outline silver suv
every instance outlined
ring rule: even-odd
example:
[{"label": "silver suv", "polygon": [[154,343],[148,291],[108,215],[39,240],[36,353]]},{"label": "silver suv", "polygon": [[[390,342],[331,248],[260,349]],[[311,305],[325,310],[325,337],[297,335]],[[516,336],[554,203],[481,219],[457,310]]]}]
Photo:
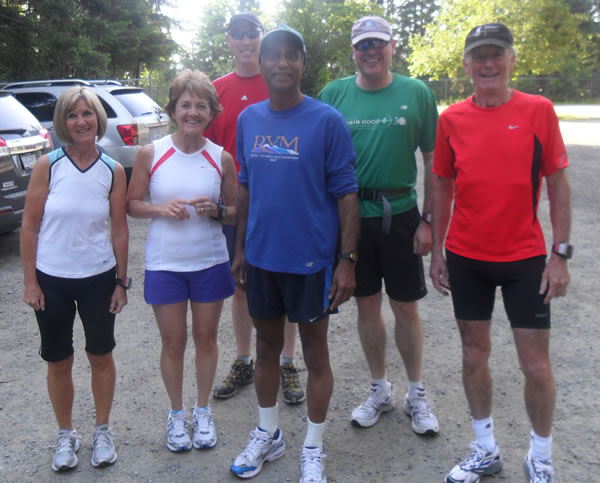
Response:
[{"label": "silver suv", "polygon": [[14,98],[11,92],[0,90],[0,233],[6,233],[12,231],[21,224],[24,207],[26,191],[28,186],[32,169],[38,157],[51,150],[52,144],[49,131],[43,128],[36,118],[22,105]]},{"label": "silver suv", "polygon": [[50,130],[55,147],[64,145],[55,135],[52,125],[52,119],[56,101],[62,92],[69,87],[76,85],[84,85],[94,89],[107,113],[108,123],[106,134],[98,143],[104,152],[124,166],[129,181],[135,157],[140,147],[168,134],[168,116],[156,103],[139,88],[125,86],[116,81],[88,81],[77,79],[34,81],[9,83],[3,88],[14,93],[15,97],[31,111],[45,127]]}]

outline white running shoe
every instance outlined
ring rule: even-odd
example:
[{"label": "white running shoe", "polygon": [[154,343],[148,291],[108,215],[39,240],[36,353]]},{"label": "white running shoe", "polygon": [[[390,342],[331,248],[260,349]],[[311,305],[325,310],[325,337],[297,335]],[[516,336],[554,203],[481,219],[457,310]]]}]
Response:
[{"label": "white running shoe", "polygon": [[241,478],[250,478],[258,474],[261,470],[265,461],[271,462],[281,457],[285,452],[285,445],[283,436],[281,430],[277,429],[271,437],[268,432],[256,427],[250,434],[249,442],[243,452],[235,459],[230,467],[230,471],[237,476]]},{"label": "white running shoe", "polygon": [[412,397],[406,394],[403,408],[405,413],[411,417],[412,421],[412,428],[414,432],[420,435],[436,435],[439,431],[439,425],[437,419],[430,409],[427,401],[425,397],[425,392],[423,389],[419,389],[413,393]]},{"label": "white running shoe", "polygon": [[92,450],[91,465],[97,467],[107,466],[116,462],[117,456],[113,440],[114,435],[109,426],[106,424],[95,428],[93,435],[92,444],[93,452]]},{"label": "white running shoe", "polygon": [[192,442],[189,435],[189,421],[185,418],[185,410],[179,414],[174,415],[171,411],[169,414],[167,424],[167,448],[171,451],[176,452],[189,451],[192,447]]},{"label": "white running shoe", "polygon": [[384,412],[389,412],[395,408],[395,401],[393,397],[393,389],[391,383],[388,382],[388,389],[387,393],[380,385],[372,384],[366,401],[352,411],[352,424],[356,426],[365,427],[370,427],[376,424],[380,416]]},{"label": "white running shoe", "polygon": [[78,458],[76,454],[80,447],[79,436],[75,430],[60,430],[55,445],[55,451],[52,462],[52,469],[56,472],[72,469],[76,467],[78,463]]},{"label": "white running shoe", "polygon": [[492,452],[491,452],[482,447],[475,442],[470,443],[471,452],[470,455],[458,465],[454,466],[445,478],[445,483],[474,483],[479,482],[480,476],[485,475],[491,475],[499,472],[502,468],[502,463],[498,444]]},{"label": "white running shoe", "polygon": [[298,483],[327,483],[327,479],[325,475],[325,467],[324,460],[326,459],[326,455],[322,453],[318,447],[309,447],[303,446],[301,461],[301,469],[302,475]]},{"label": "white running shoe", "polygon": [[523,469],[524,467],[525,474],[529,483],[554,483],[554,471],[551,460],[545,460],[538,458],[531,458],[528,454],[525,459]]},{"label": "white running shoe", "polygon": [[216,445],[217,439],[216,431],[211,408],[207,407],[205,408],[194,408],[192,426],[193,424],[193,447],[197,449],[212,448]]}]

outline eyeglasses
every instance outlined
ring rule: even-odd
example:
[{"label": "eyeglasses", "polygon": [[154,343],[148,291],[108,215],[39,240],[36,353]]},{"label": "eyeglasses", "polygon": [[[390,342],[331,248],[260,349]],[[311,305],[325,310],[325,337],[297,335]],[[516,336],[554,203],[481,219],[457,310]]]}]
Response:
[{"label": "eyeglasses", "polygon": [[229,34],[233,39],[238,40],[242,40],[245,35],[248,39],[254,39],[258,38],[261,32],[260,30],[250,30],[248,31],[233,31],[229,32]]},{"label": "eyeglasses", "polygon": [[383,49],[388,45],[389,41],[385,41],[380,39],[371,38],[362,40],[353,46],[355,50],[363,51],[368,50],[372,48],[379,49]]}]

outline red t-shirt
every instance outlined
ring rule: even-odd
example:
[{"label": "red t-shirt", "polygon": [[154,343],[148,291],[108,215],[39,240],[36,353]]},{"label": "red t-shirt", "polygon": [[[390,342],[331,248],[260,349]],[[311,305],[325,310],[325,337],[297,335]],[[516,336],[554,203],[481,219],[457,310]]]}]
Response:
[{"label": "red t-shirt", "polygon": [[513,90],[513,96],[506,104],[492,108],[478,107],[470,98],[447,108],[440,116],[437,130],[433,172],[441,177],[454,178],[455,188],[454,208],[445,247],[452,252],[471,259],[499,262],[514,261],[546,254],[545,243],[537,212],[543,177],[569,165],[556,114],[550,101],[544,97],[530,95]]},{"label": "red t-shirt", "polygon": [[251,77],[241,77],[234,71],[222,77],[217,79],[213,83],[219,97],[223,110],[213,121],[209,127],[205,130],[204,135],[216,144],[223,146],[225,150],[231,154],[235,161],[237,170],[239,173],[239,164],[236,158],[236,132],[238,115],[248,106],[264,100],[268,98],[268,89],[261,73]]}]

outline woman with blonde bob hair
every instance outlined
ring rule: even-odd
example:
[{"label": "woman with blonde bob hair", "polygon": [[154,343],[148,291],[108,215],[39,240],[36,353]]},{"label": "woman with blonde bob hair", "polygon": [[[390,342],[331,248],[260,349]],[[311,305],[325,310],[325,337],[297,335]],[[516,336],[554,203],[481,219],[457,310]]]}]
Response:
[{"label": "woman with blonde bob hair", "polygon": [[[169,101],[165,108],[177,128],[175,133],[142,147],[136,158],[128,194],[128,209],[131,216],[151,219],[145,247],[145,274],[144,291],[145,301],[152,305],[162,341],[160,361],[162,376],[171,406],[167,422],[166,448],[175,452],[215,447],[217,438],[211,407],[207,406],[218,360],[217,330],[224,299],[234,294],[227,247],[221,224],[234,222],[237,184],[237,172],[232,156],[203,136],[204,130],[222,109],[215,90],[207,76],[199,71],[183,70],[169,88]],[[192,315],[192,334],[195,346],[195,360],[197,397],[192,419],[193,430],[191,438],[183,400],[183,365],[187,336],[187,320],[188,300]],[[150,201],[145,200],[149,191]]]},{"label": "woman with blonde bob hair", "polygon": [[64,91],[56,104],[53,121],[56,133],[67,145],[37,159],[33,170],[27,193],[21,233],[21,250],[25,285],[24,302],[34,309],[41,338],[40,356],[48,363],[48,391],[59,429],[52,465],[54,471],[73,469],[78,463],[79,437],[74,428],[72,418],[74,394],[72,371],[74,357],[73,328],[75,313],[79,313],[84,328],[86,343],[85,349],[91,367],[92,389],[96,412],[96,425],[93,432],[91,464],[96,467],[114,463],[117,457],[109,424],[116,374],[112,353],[115,346],[114,331],[115,317],[127,302],[126,290],[131,284],[127,277],[128,233],[126,214],[126,183],[124,170],[120,164],[98,150],[95,142],[105,133],[107,121],[106,114],[96,94],[89,87],[74,87]]}]

